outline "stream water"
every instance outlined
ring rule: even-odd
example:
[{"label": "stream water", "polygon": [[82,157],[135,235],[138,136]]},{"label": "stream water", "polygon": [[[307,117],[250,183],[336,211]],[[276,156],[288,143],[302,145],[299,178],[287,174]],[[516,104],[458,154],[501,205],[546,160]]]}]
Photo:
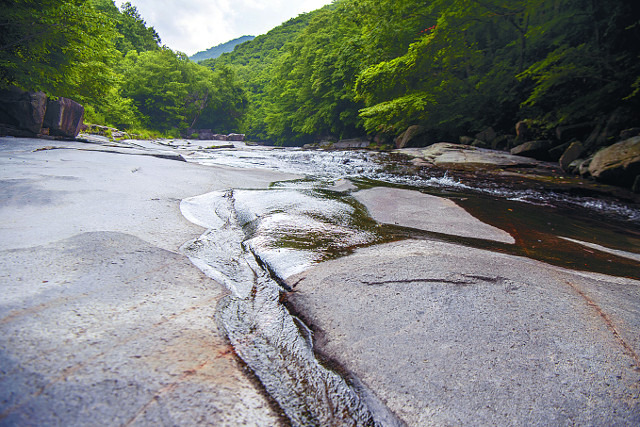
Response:
[{"label": "stream water", "polygon": [[[347,254],[359,247],[407,238],[441,240],[529,257],[565,267],[640,279],[640,210],[637,205],[611,199],[506,185],[488,181],[473,181],[440,171],[405,171],[401,160],[390,154],[361,151],[312,151],[241,146],[241,149],[193,150],[186,156],[191,162],[240,168],[264,168],[305,175],[304,179],[275,183],[267,190],[230,189],[183,200],[181,209],[185,218],[209,230],[199,238],[182,246],[183,252],[208,275],[228,287],[231,293],[218,307],[217,320],[228,336],[236,351],[295,425],[331,425],[337,422],[355,425],[395,425],[397,421],[357,379],[341,376],[318,361],[313,352],[313,334],[300,320],[290,314],[280,301],[287,290],[285,279],[322,261]],[[374,186],[393,186],[412,189],[452,200],[480,220],[507,231],[517,240],[515,244],[499,243],[376,223],[350,193]]]}]

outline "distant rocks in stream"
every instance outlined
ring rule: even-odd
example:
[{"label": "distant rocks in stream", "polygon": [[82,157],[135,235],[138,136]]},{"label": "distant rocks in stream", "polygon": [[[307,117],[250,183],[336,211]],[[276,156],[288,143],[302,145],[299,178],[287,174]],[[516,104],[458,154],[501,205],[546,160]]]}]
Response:
[{"label": "distant rocks in stream", "polygon": [[[460,144],[471,147],[509,152],[511,155],[559,165],[562,172],[596,180],[601,183],[624,187],[640,194],[640,127],[629,127],[623,118],[629,116],[617,111],[594,122],[584,122],[559,126],[552,128],[533,120],[522,120],[516,123],[513,129],[515,134],[502,134],[490,126],[473,135],[463,135],[458,138]],[[422,126],[412,125],[398,135],[393,141],[396,149],[403,150],[420,147],[425,147],[448,140],[434,138],[430,131]]]},{"label": "distant rocks in stream", "polygon": [[227,141],[234,141],[241,142],[245,140],[245,135],[236,133],[224,134],[213,133],[212,129],[200,129],[188,128],[183,132],[183,136],[189,139],[204,140]]},{"label": "distant rocks in stream", "polygon": [[589,164],[588,169],[591,176],[600,181],[607,183],[633,187],[635,192],[640,192],[640,135],[612,145],[597,152]]},{"label": "distant rocks in stream", "polygon": [[48,98],[44,92],[27,92],[15,87],[0,90],[0,135],[23,137],[54,137],[66,139],[74,139],[80,131],[83,124],[84,106],[70,99],[61,97],[56,99]]}]

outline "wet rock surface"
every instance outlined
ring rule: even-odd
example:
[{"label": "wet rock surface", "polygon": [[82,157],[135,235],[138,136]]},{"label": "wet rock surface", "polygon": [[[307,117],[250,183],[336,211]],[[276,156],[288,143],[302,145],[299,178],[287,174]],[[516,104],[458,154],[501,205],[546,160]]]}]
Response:
[{"label": "wet rock surface", "polygon": [[216,305],[229,291],[207,277],[178,250],[184,242],[201,234],[204,229],[187,221],[179,212],[180,199],[235,185],[262,189],[275,179],[296,177],[264,171],[234,171],[156,158],[139,148],[113,147],[67,142],[52,150],[42,140],[7,138],[0,139],[0,315],[0,425],[239,425],[280,425],[287,422],[238,358],[223,333],[215,325]]},{"label": "wet rock surface", "polygon": [[434,196],[410,190],[379,187],[354,193],[354,197],[366,206],[373,219],[385,223],[459,236],[493,240],[508,243],[515,243],[513,237],[504,231],[479,221],[449,199]]},{"label": "wet rock surface", "polygon": [[407,425],[510,425],[607,424],[634,425],[640,421],[640,340],[640,319],[636,313],[640,300],[640,281],[593,274],[578,274],[534,261],[446,243],[430,241],[405,241],[361,249],[347,257],[322,264],[289,279],[296,289],[287,296],[293,310],[312,326],[317,350],[342,368],[357,375]]},{"label": "wet rock surface", "polygon": [[[1,285],[7,296],[0,300],[1,357],[8,362],[0,416],[11,423],[48,422],[53,419],[76,425],[99,416],[113,424],[178,424],[267,425],[290,421],[295,425],[556,424],[637,424],[640,332],[637,250],[640,238],[633,228],[640,216],[632,202],[605,201],[553,190],[580,185],[560,183],[549,164],[485,150],[440,146],[441,153],[409,159],[405,155],[363,152],[283,150],[233,143],[234,148],[210,150],[193,140],[96,142],[43,145],[41,140],[0,140],[0,217]],[[531,258],[604,273],[609,275],[560,269]],[[593,222],[573,212],[576,206],[595,214]],[[306,174],[306,178],[267,170]]]}]

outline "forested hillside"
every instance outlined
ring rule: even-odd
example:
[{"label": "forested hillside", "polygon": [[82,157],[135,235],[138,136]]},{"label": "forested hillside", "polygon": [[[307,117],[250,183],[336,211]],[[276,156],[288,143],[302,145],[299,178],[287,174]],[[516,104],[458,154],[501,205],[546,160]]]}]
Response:
[{"label": "forested hillside", "polygon": [[388,143],[411,127],[419,131],[422,144],[442,140],[457,141],[461,135],[472,135],[491,127],[500,134],[514,133],[514,123],[524,119],[542,135],[562,126],[581,124],[585,133],[598,126],[608,129],[639,126],[640,96],[640,4],[634,0],[433,0],[425,2],[410,0],[337,0],[323,8],[291,20],[224,55],[195,64],[183,54],[161,45],[160,37],[128,2],[119,11],[112,0],[28,0],[17,2],[3,0],[0,21],[0,89],[13,86],[77,100],[85,106],[87,121],[127,128],[145,128],[175,134],[188,128],[210,128],[216,132],[244,132],[250,139],[290,145],[322,140],[366,136]]},{"label": "forested hillside", "polygon": [[512,133],[517,120],[527,119],[543,132],[559,125],[606,121],[637,126],[640,96],[640,16],[638,2],[631,0],[519,0],[511,1],[433,0],[425,2],[408,0],[338,0],[329,6],[291,21],[217,59],[204,63],[214,69],[225,66],[235,71],[248,93],[249,107],[240,127],[250,138],[288,144],[363,135],[376,136],[390,140],[412,125],[422,126],[425,141],[441,139],[457,140],[460,135],[473,134],[490,126],[502,133]]},{"label": "forested hillside", "polygon": [[161,45],[160,37],[152,27],[148,27],[134,6],[126,2],[119,11],[112,0],[27,0],[19,2],[2,0],[0,22],[0,89],[15,86],[30,91],[44,91],[50,96],[71,98],[85,105],[85,121],[131,129],[149,129],[176,135],[181,130],[191,127],[210,128],[221,131],[237,128],[237,119],[243,114],[245,100],[244,91],[236,82],[233,73],[224,67],[218,67],[215,72],[192,62],[183,54]]},{"label": "forested hillside", "polygon": [[208,59],[213,59],[217,58],[224,53],[228,53],[233,51],[236,46],[243,43],[254,39],[254,36],[243,36],[232,40],[215,46],[203,51],[198,52],[188,58],[195,62],[199,62]]}]

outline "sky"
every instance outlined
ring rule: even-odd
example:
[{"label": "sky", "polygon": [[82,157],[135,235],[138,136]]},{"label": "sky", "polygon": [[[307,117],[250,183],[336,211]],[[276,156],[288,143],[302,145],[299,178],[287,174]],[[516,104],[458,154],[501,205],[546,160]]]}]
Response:
[{"label": "sky", "polygon": [[[332,2],[332,0],[128,0],[136,7],[148,26],[153,26],[162,39],[162,43],[174,50],[183,52],[190,55],[244,35],[261,35],[282,23],[303,13],[312,11]],[[127,0],[115,0],[118,7]]]}]

